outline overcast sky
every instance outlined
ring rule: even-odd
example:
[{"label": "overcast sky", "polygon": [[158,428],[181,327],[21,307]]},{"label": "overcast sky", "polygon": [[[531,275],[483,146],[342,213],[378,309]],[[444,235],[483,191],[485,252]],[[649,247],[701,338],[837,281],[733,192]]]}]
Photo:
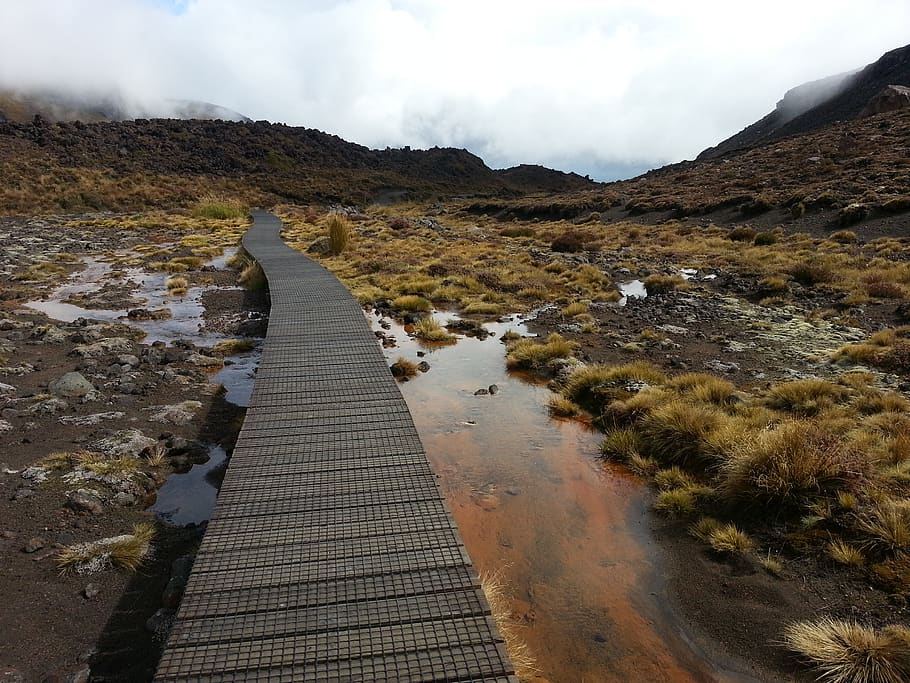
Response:
[{"label": "overcast sky", "polygon": [[752,2],[701,0],[444,0],[0,0],[0,85],[117,89],[137,99],[182,98],[214,102],[254,118],[318,128],[368,146],[464,146],[496,167],[533,162],[607,179],[690,157],[768,113],[787,89],[802,82],[863,66],[886,51],[910,42],[910,0],[767,0]]}]

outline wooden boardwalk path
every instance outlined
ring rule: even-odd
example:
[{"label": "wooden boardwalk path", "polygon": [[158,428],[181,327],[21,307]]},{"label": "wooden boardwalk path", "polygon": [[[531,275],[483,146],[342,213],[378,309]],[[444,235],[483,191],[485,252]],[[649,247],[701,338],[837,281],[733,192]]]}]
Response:
[{"label": "wooden boardwalk path", "polygon": [[263,268],[269,282],[271,310],[268,332],[250,406],[157,673],[155,681],[421,681],[517,683],[474,571],[431,470],[406,405],[358,303],[330,272],[285,245],[279,235],[281,221],[266,212],[254,212],[254,224],[242,242]]}]

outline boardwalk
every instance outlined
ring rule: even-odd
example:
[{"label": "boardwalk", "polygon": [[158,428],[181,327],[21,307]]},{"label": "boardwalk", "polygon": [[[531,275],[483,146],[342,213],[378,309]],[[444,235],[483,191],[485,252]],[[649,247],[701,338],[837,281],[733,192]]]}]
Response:
[{"label": "boardwalk", "polygon": [[462,681],[517,682],[474,572],[436,483],[407,408],[357,302],[330,272],[287,247],[279,237],[280,221],[269,213],[254,212],[255,224],[244,238],[244,246],[261,264],[269,281],[272,308],[267,338],[249,409],[156,676],[156,681]]}]

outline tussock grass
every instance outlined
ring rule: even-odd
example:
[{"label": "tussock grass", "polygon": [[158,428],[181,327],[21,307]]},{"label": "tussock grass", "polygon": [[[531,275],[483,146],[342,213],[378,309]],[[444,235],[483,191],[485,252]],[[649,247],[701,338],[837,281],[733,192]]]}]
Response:
[{"label": "tussock grass", "polygon": [[702,516],[693,524],[689,528],[689,533],[694,537],[707,543],[711,533],[721,528],[724,525],[718,520],[708,516]]},{"label": "tussock grass", "polygon": [[712,452],[705,448],[705,439],[720,424],[720,418],[714,409],[679,400],[673,400],[654,409],[640,422],[639,429],[644,445],[644,452],[663,463],[675,463],[691,466],[700,463],[704,465],[711,464],[714,460]]},{"label": "tussock grass", "polygon": [[714,529],[707,534],[707,541],[712,550],[720,554],[745,554],[752,550],[754,544],[750,537],[745,533],[732,524],[725,524]]},{"label": "tussock grass", "polygon": [[580,414],[582,410],[578,405],[571,401],[560,395],[553,395],[548,402],[548,409],[551,414],[558,417],[574,417]]},{"label": "tussock grass", "polygon": [[814,621],[804,621],[789,623],[784,629],[781,644],[808,662],[818,673],[819,679],[833,683],[900,683],[910,680],[910,630],[902,626],[888,626],[877,630],[852,622],[823,617]]},{"label": "tussock grass", "polygon": [[688,395],[696,401],[721,406],[731,402],[736,389],[732,382],[704,373],[686,373],[673,378],[668,382],[668,386]]},{"label": "tussock grass", "polygon": [[733,454],[731,458],[721,465],[723,492],[728,496],[745,500],[767,501],[796,506],[819,498],[826,494],[858,487],[865,479],[868,471],[868,464],[852,444],[823,426],[804,420],[790,420],[771,430],[762,431]]},{"label": "tussock grass", "polygon": [[414,295],[404,295],[396,298],[391,302],[392,308],[398,311],[409,312],[428,312],[432,309],[432,305],[430,301],[422,297]]},{"label": "tussock grass", "polygon": [[767,396],[767,404],[772,408],[804,416],[813,416],[846,398],[849,391],[844,387],[824,380],[806,379],[777,384],[770,389]]},{"label": "tussock grass", "polygon": [[655,274],[647,276],[643,281],[643,285],[649,295],[654,295],[667,292],[686,287],[687,285],[686,281],[681,275],[664,275]]},{"label": "tussock grass", "polygon": [[637,362],[615,366],[598,364],[587,365],[573,372],[563,390],[564,396],[597,414],[600,403],[615,397],[617,393],[627,392],[627,387],[631,384],[662,384],[667,377],[655,366],[646,362]]},{"label": "tussock grass", "polygon": [[463,306],[462,310],[465,314],[486,315],[497,315],[501,314],[503,309],[502,305],[494,302],[472,301]]},{"label": "tussock grass", "polygon": [[870,551],[888,556],[893,556],[910,552],[910,501],[886,498],[881,500],[862,516],[859,527],[866,535],[865,545]]},{"label": "tussock grass", "polygon": [[550,362],[556,359],[571,358],[578,344],[567,340],[557,333],[552,333],[547,338],[545,342],[541,343],[532,338],[521,339],[510,344],[506,360],[507,367],[511,369],[529,369],[538,370],[543,368]]},{"label": "tussock grass", "polygon": [[351,240],[352,230],[349,220],[345,217],[339,214],[331,214],[326,221],[326,232],[329,242],[329,252],[333,255],[339,255],[347,249]]},{"label": "tussock grass", "polygon": [[178,276],[173,276],[168,278],[167,279],[165,285],[169,294],[176,296],[180,296],[185,295],[188,289],[188,282],[186,278]]},{"label": "tussock grass", "polygon": [[81,574],[98,572],[113,567],[135,572],[148,554],[155,533],[152,524],[142,523],[134,526],[132,533],[88,543],[81,543],[67,546],[60,551],[57,560],[58,566],[63,573],[71,571]]},{"label": "tussock grass", "polygon": [[697,484],[692,477],[677,466],[660,470],[655,473],[653,478],[654,482],[660,490],[667,490],[683,488],[691,488]]},{"label": "tussock grass", "polygon": [[456,336],[448,332],[432,317],[426,317],[418,321],[414,326],[414,333],[417,338],[428,342],[439,343],[455,342]]},{"label": "tussock grass", "polygon": [[680,488],[668,490],[660,491],[655,499],[654,506],[655,510],[663,514],[671,516],[685,516],[693,514],[697,508],[697,502],[696,497],[692,490],[687,488]]},{"label": "tussock grass", "polygon": [[561,314],[566,317],[572,317],[587,313],[589,309],[588,304],[581,302],[574,302],[562,309]]},{"label": "tussock grass", "polygon": [[541,672],[536,665],[536,659],[529,647],[521,635],[521,627],[512,617],[511,598],[510,591],[501,571],[483,572],[480,577],[480,584],[491,610],[491,614],[499,632],[503,639],[510,659],[515,669],[515,673],[522,678],[532,678]]},{"label": "tussock grass", "polygon": [[629,460],[640,453],[641,447],[641,439],[639,435],[635,430],[626,428],[617,428],[606,432],[600,447],[601,453],[605,457],[622,461]]},{"label": "tussock grass", "polygon": [[193,216],[203,218],[218,220],[224,220],[242,218],[248,214],[248,209],[243,203],[236,199],[227,198],[223,195],[213,194],[209,194],[199,198],[192,208],[191,212]]},{"label": "tussock grass", "polygon": [[852,545],[842,539],[834,539],[827,544],[826,551],[830,558],[839,564],[849,566],[862,566],[865,562],[865,558],[862,552]]},{"label": "tussock grass", "polygon": [[393,376],[400,380],[406,379],[415,376],[418,371],[418,364],[403,357],[399,357],[390,367]]},{"label": "tussock grass", "polygon": [[130,456],[122,456],[115,458],[110,458],[101,453],[90,451],[83,451],[74,454],[76,463],[84,469],[100,476],[108,476],[127,475],[137,471],[140,466],[140,462],[137,458]]}]

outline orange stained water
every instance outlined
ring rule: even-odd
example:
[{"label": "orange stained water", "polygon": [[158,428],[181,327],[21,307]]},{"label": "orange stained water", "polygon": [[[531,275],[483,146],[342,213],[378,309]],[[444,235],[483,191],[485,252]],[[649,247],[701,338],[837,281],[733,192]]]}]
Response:
[{"label": "orange stained water", "polygon": [[[689,645],[668,615],[655,546],[649,535],[644,485],[618,468],[605,467],[597,458],[598,436],[577,422],[550,419],[546,406],[550,390],[505,372],[504,349],[498,338],[507,328],[524,331],[518,322],[488,325],[498,336],[482,341],[461,338],[456,345],[432,348],[418,346],[397,324],[390,331],[400,344],[386,353],[391,362],[400,355],[417,361],[416,351],[425,350],[430,371],[400,385],[466,546],[479,572],[499,572],[510,588],[513,616],[519,625],[518,632],[534,653],[541,677],[553,683],[608,681],[701,681],[725,679]],[[476,390],[495,383],[500,391],[493,395],[473,395]]]}]

